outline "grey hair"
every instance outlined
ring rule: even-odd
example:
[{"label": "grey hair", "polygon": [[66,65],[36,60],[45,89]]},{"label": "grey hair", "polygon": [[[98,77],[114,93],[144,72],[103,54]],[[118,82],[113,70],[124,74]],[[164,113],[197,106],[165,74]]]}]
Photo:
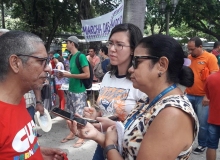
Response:
[{"label": "grey hair", "polygon": [[[43,41],[37,36],[31,33],[26,32],[22,31],[10,31],[0,36],[0,81],[3,81],[8,73],[9,69],[9,59],[11,55],[16,55],[21,54],[26,55],[30,55],[36,52],[37,50],[36,46],[40,44],[39,43],[43,44]],[[19,58],[21,59],[23,63],[27,63],[26,62],[28,59],[28,57],[26,56],[20,56]]]}]

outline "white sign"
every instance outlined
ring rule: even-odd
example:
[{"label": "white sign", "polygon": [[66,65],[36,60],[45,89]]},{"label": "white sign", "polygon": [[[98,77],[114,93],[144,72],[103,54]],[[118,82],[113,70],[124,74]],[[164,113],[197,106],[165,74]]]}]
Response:
[{"label": "white sign", "polygon": [[122,0],[122,2],[116,9],[111,12],[96,18],[85,20],[81,20],[83,33],[85,37],[86,41],[90,42],[91,41],[97,41],[108,40],[111,30],[117,25],[122,23],[123,21],[123,20],[124,0]]}]

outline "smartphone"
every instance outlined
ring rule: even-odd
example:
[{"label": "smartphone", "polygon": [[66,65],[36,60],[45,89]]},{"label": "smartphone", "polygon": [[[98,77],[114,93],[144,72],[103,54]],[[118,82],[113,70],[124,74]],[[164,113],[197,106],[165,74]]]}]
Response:
[{"label": "smartphone", "polygon": [[99,121],[92,119],[86,118],[82,118],[88,121],[90,123],[99,123]]},{"label": "smartphone", "polygon": [[51,114],[52,113],[63,118],[67,120],[71,120],[72,121],[74,120],[81,125],[85,126],[87,124],[87,120],[79,117],[75,117],[74,114],[72,114],[59,108],[54,108],[51,110]]}]

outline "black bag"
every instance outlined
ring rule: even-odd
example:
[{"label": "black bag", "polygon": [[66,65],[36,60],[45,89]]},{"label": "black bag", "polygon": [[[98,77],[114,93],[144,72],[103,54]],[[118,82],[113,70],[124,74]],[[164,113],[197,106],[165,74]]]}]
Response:
[{"label": "black bag", "polygon": [[[93,77],[93,69],[90,63],[88,61],[90,73],[90,77],[87,79],[80,79],[81,83],[81,87],[82,86],[82,82],[87,90],[88,89],[92,87]],[[80,54],[81,54],[83,53],[79,53],[76,58],[75,61],[76,65],[80,72],[80,73],[84,73],[81,66],[80,67],[79,58]]]}]

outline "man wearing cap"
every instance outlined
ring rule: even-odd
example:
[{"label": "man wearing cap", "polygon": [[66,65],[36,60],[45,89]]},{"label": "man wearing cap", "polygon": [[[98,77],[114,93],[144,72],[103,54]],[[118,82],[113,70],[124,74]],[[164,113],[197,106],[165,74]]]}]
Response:
[{"label": "man wearing cap", "polygon": [[47,63],[48,59],[46,50],[43,41],[37,36],[30,33],[19,31],[11,31],[0,36],[0,92],[0,141],[0,155],[2,160],[11,159],[17,160],[24,159],[36,159],[40,160],[47,159],[63,159],[63,153],[61,150],[57,149],[41,147],[38,142],[36,134],[36,127],[27,110],[25,105],[25,101],[23,97],[29,90],[33,90],[41,88],[45,80],[50,69]]},{"label": "man wearing cap", "polygon": [[[82,116],[83,114],[83,110],[87,105],[87,94],[85,86],[81,83],[80,79],[88,79],[90,76],[89,65],[86,56],[78,51],[79,41],[77,37],[76,36],[72,36],[65,40],[67,43],[67,48],[70,52],[71,53],[70,64],[70,73],[63,72],[59,72],[59,76],[61,77],[65,77],[70,78],[69,83],[69,91],[67,95],[69,104],[68,103],[68,108],[70,108],[69,112],[73,113],[77,113]],[[75,139],[75,133],[70,132],[70,134],[61,141],[63,143],[68,141],[69,140]],[[76,65],[75,61],[78,54],[80,54],[79,58],[79,62],[82,69],[84,73],[80,73],[80,72]],[[80,139],[72,146],[76,148],[77,148],[86,142],[82,139]]]},{"label": "man wearing cap", "polygon": [[[93,69],[93,73],[94,72],[94,68],[96,64],[100,62],[100,58],[96,55],[96,51],[95,47],[90,46],[89,49],[89,56],[88,54],[87,59],[91,65]],[[95,73],[93,77],[93,82],[98,82],[98,78],[95,77]]]}]

